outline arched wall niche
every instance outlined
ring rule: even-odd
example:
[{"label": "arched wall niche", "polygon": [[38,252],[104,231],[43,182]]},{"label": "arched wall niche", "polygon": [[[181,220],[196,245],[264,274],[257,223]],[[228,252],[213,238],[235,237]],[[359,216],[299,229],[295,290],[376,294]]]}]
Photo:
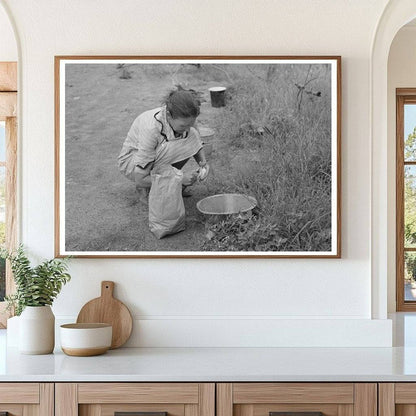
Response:
[{"label": "arched wall niche", "polygon": [[371,245],[372,293],[372,319],[386,319],[388,309],[387,305],[388,285],[388,261],[395,256],[389,249],[388,239],[392,237],[388,233],[389,216],[394,215],[389,209],[388,174],[388,161],[390,156],[388,152],[388,95],[387,91],[388,73],[388,58],[391,45],[396,34],[402,27],[416,17],[416,3],[412,0],[391,0],[387,5],[381,17],[375,33],[371,54],[371,95],[370,99],[371,133],[371,173],[372,177],[371,186]]},{"label": "arched wall niche", "polygon": [[0,36],[1,40],[0,45],[0,61],[19,61],[19,45],[17,33],[15,25],[9,9],[5,1],[4,0],[0,0]]},{"label": "arched wall niche", "polygon": [[[15,157],[17,149],[21,148],[19,139],[18,126],[21,120],[20,111],[20,90],[19,80],[21,79],[20,72],[21,72],[20,45],[15,24],[7,4],[4,0],[0,0],[0,55],[2,86],[2,91],[5,91],[1,98],[1,102],[3,106],[2,110],[3,135],[5,131],[7,144],[5,154],[7,161],[6,171],[11,173],[12,180],[7,182],[6,187],[6,200],[7,210],[5,219],[7,224],[6,237],[6,246],[10,248],[15,246],[18,240],[20,211],[19,201],[20,185],[19,187],[20,171],[20,159]],[[12,276],[9,269],[6,268],[6,275],[1,277],[3,285],[5,283],[6,294],[14,291],[14,285]],[[0,329],[6,326],[7,315],[4,311],[3,290],[0,300]],[[11,97],[18,100],[17,111],[11,111],[10,105],[4,105],[7,101],[7,96]],[[17,86],[14,74],[14,64],[10,65],[10,62],[14,63],[17,62],[18,77]],[[17,175],[17,181],[15,182],[15,175]],[[12,217],[14,221],[8,222]],[[14,109],[16,109],[14,102],[13,104]],[[19,93],[16,93],[16,88]]]}]

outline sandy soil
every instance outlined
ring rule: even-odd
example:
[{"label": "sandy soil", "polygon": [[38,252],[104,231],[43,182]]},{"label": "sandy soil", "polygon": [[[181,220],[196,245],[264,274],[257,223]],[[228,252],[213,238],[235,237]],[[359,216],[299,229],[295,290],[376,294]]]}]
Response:
[{"label": "sandy soil", "polygon": [[[163,97],[173,86],[172,79],[148,70],[141,70],[137,67],[129,66],[122,68],[110,64],[84,65],[77,64],[69,67],[66,72],[66,136],[65,140],[66,204],[66,251],[198,251],[205,240],[205,217],[196,210],[196,202],[211,194],[209,181],[193,186],[193,197],[185,198],[186,218],[186,230],[178,234],[159,240],[154,237],[148,228],[147,210],[138,204],[138,197],[133,183],[120,174],[117,165],[117,157],[128,130],[135,117],[144,111],[159,106]],[[215,128],[216,116],[224,109],[211,107],[208,87],[219,84],[214,80],[204,80],[191,87],[203,93],[206,102],[202,103],[199,125]],[[215,146],[211,162],[213,173],[219,175],[224,167],[215,166]],[[183,169],[193,169],[197,166],[192,159]],[[199,71],[196,67],[191,71]]]}]

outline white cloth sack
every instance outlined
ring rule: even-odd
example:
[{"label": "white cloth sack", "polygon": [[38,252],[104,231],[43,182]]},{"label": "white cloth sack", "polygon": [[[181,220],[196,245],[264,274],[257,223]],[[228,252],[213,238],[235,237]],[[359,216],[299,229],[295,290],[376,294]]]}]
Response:
[{"label": "white cloth sack", "polygon": [[149,195],[149,226],[152,233],[159,239],[167,235],[176,233],[185,229],[185,209],[182,194],[182,182],[183,172],[170,165],[166,165],[157,169],[151,173],[151,177],[152,183]]}]

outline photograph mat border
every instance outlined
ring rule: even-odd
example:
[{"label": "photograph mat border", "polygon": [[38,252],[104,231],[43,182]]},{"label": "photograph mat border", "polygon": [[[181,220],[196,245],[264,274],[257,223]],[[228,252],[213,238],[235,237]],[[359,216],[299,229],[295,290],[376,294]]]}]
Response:
[{"label": "photograph mat border", "polygon": [[[91,58],[72,56],[55,56],[55,66],[59,82],[55,79],[58,89],[55,93],[56,102],[59,107],[59,120],[54,121],[59,124],[59,133],[56,139],[55,145],[59,150],[59,156],[55,158],[59,168],[54,171],[60,176],[56,180],[58,187],[56,194],[59,202],[54,205],[60,210],[54,214],[57,215],[55,235],[55,253],[56,257],[68,256],[98,258],[111,257],[146,258],[245,258],[341,258],[341,239],[339,226],[341,221],[340,178],[341,173],[340,164],[340,137],[341,87],[340,83],[341,75],[341,57],[337,56],[313,58],[309,57],[270,57],[265,58],[249,57],[216,59],[207,57],[177,58],[173,57],[139,58],[119,57],[121,58],[97,57]],[[61,140],[65,137],[65,69],[67,64],[120,64],[118,63],[141,64],[165,64],[163,65],[193,63],[216,64],[331,64],[331,70],[331,215],[331,250],[326,252],[318,251],[293,252],[289,251],[269,252],[247,251],[237,252],[211,251],[207,252],[201,251],[107,251],[65,251],[65,140]]]}]

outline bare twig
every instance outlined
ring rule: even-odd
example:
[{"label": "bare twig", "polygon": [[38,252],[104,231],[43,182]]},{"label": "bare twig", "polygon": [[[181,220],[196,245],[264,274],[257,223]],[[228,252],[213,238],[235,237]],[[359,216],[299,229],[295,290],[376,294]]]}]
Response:
[{"label": "bare twig", "polygon": [[175,76],[179,71],[181,67],[181,65],[178,65],[174,71],[172,72],[171,73],[170,78],[171,76],[171,81],[173,86],[176,86],[179,82],[175,80]]},{"label": "bare twig", "polygon": [[225,74],[231,84],[233,84],[233,81],[230,76],[226,70],[216,65],[212,65],[212,67],[221,71]]},{"label": "bare twig", "polygon": [[264,82],[266,81],[266,79],[254,73],[252,69],[248,66],[245,68],[255,77]]},{"label": "bare twig", "polygon": [[305,89],[308,84],[317,79],[317,77],[313,78],[312,78],[308,80],[310,73],[311,69],[311,65],[309,65],[307,74],[306,75],[303,85],[298,85],[300,84],[295,83],[295,85],[298,89],[297,97],[296,98],[298,102],[298,111],[300,111],[301,105],[303,98],[303,93],[305,93],[309,95],[321,96],[321,92],[315,92],[311,90],[307,90]]},{"label": "bare twig", "polygon": [[313,78],[312,78],[306,82],[305,81],[304,87],[305,87],[311,82],[319,78],[317,77]]}]

